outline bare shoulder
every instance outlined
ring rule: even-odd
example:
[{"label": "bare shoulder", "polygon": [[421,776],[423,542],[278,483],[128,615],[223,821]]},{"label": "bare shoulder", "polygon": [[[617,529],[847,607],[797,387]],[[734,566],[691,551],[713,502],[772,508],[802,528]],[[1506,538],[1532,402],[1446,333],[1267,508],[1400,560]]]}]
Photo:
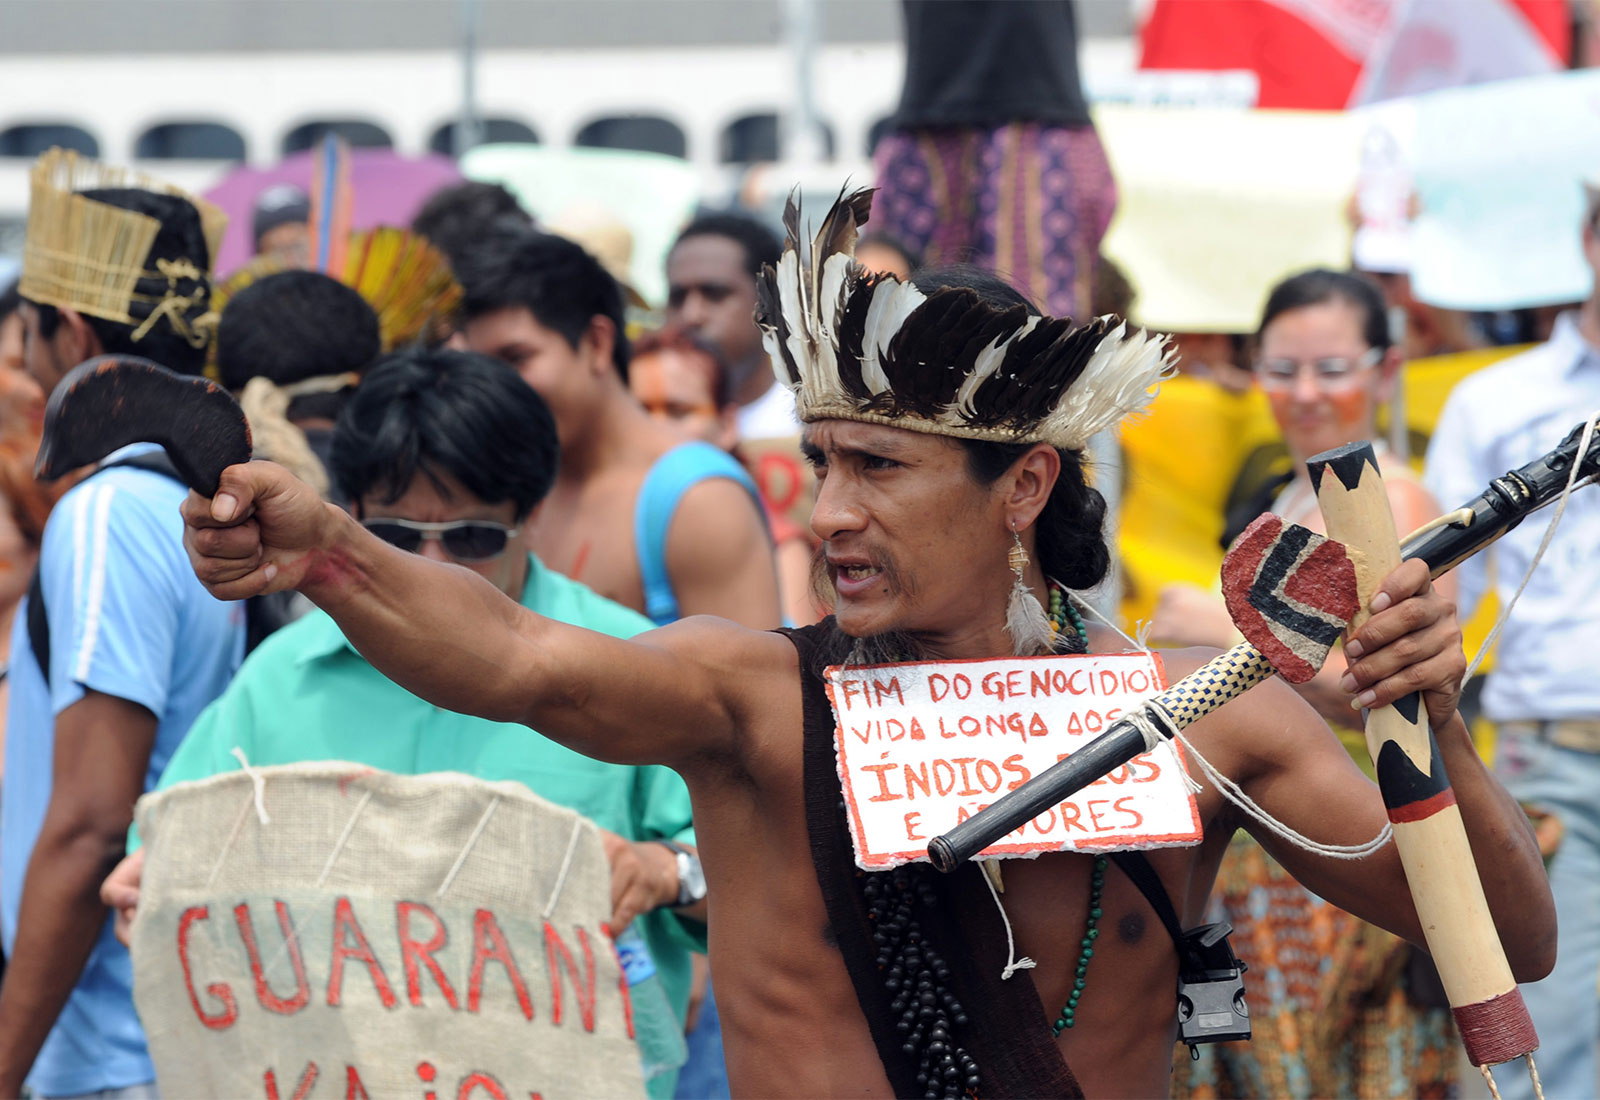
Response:
[{"label": "bare shoulder", "polygon": [[697,550],[716,547],[732,536],[754,535],[765,540],[765,525],[759,506],[747,488],[730,477],[716,476],[697,482],[684,493],[674,514],[669,539],[669,548],[675,544],[691,545]]},{"label": "bare shoulder", "polygon": [[697,483],[684,494],[673,516],[666,541],[666,567],[683,614],[713,614],[758,628],[776,626],[782,619],[771,541],[758,503],[743,484],[720,475]]},{"label": "bare shoulder", "polygon": [[688,662],[708,676],[741,726],[763,718],[786,689],[793,690],[798,707],[798,654],[793,644],[782,633],[751,629],[722,618],[708,615],[695,615],[638,636],[635,642],[665,650]]},{"label": "bare shoulder", "polygon": [[723,671],[757,674],[771,666],[781,666],[772,670],[793,670],[797,663],[795,646],[782,634],[777,631],[752,629],[726,619],[709,615],[692,615],[636,636],[633,642],[663,649],[703,666]]}]

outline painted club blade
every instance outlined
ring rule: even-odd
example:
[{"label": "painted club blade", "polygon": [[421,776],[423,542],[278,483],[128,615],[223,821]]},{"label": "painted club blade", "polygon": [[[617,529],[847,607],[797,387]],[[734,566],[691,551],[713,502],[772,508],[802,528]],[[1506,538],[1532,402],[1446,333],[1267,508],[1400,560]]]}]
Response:
[{"label": "painted club blade", "polygon": [[1318,673],[1331,648],[1359,607],[1355,569],[1344,545],[1268,513],[1254,520],[1232,545],[1221,567],[1221,587],[1231,618],[1244,637],[1291,683],[1304,683]]},{"label": "painted club blade", "polygon": [[147,359],[130,356],[100,356],[77,366],[55,387],[47,404],[35,474],[42,480],[52,480],[82,466],[97,463],[120,448],[139,441],[162,445],[187,486],[207,496],[215,495],[223,469],[251,459],[251,440],[248,423],[237,402],[220,386],[204,378],[178,374]]}]

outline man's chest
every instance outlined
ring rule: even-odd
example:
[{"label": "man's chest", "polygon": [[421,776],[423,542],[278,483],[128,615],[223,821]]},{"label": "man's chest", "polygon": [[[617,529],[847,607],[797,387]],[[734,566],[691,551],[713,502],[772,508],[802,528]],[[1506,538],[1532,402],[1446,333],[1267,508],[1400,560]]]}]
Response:
[{"label": "man's chest", "polygon": [[568,492],[553,492],[541,509],[531,531],[530,547],[545,565],[619,603],[643,611],[644,600],[634,520],[634,506],[639,486],[637,479],[611,478]]}]

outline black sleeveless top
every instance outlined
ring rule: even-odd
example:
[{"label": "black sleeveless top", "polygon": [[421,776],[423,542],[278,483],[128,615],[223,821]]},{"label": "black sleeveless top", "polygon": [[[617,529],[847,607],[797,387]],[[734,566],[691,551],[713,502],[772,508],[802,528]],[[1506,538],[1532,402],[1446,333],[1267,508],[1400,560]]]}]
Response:
[{"label": "black sleeveless top", "polygon": [[888,1078],[897,1096],[923,1096],[931,1086],[917,1076],[926,1069],[927,1039],[918,1047],[900,1025],[908,1019],[903,990],[886,987],[890,965],[879,965],[885,952],[894,950],[895,929],[884,927],[882,903],[867,896],[897,889],[910,905],[905,909],[917,933],[916,958],[935,960],[938,999],[953,1009],[948,1041],[933,1056],[935,1065],[946,1058],[975,1066],[978,1097],[1082,1097],[1082,1091],[1059,1050],[1029,970],[1021,970],[1005,981],[999,977],[1007,962],[1007,935],[980,868],[970,863],[948,876],[923,863],[871,874],[857,869],[837,772],[833,716],[822,678],[824,669],[841,661],[851,642],[829,618],[814,627],[784,631],[798,651],[803,709],[803,777],[805,809],[813,865],[834,934]]},{"label": "black sleeveless top", "polygon": [[906,65],[902,93],[893,123],[900,129],[943,126],[994,127],[1017,121],[1033,121],[1055,126],[1086,127],[1092,122],[1078,71],[1076,14],[1069,0],[902,0],[906,38]]}]

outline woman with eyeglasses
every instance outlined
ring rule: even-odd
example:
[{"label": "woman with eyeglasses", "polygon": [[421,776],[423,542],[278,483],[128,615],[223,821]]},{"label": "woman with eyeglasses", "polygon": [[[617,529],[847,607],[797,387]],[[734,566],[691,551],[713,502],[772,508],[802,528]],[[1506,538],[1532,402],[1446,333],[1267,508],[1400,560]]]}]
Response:
[{"label": "woman with eyeglasses", "polygon": [[[1233,943],[1250,968],[1246,979],[1255,1033],[1251,1043],[1210,1048],[1192,1065],[1185,1050],[1175,1066],[1173,1097],[1206,1095],[1424,1097],[1455,1094],[1458,1044],[1431,960],[1401,939],[1345,913],[1299,886],[1259,845],[1241,833],[1229,845],[1211,902],[1234,927]],[[1267,398],[1293,461],[1293,472],[1274,481],[1228,517],[1226,542],[1263,511],[1320,532],[1324,525],[1305,468],[1306,458],[1349,442],[1367,439],[1377,451],[1397,529],[1403,536],[1441,511],[1408,465],[1391,454],[1377,430],[1378,413],[1398,387],[1403,355],[1390,339],[1385,301],[1379,287],[1361,275],[1317,268],[1289,277],[1271,289],[1258,331],[1254,378]],[[1171,584],[1160,594],[1151,635],[1158,644],[1228,647],[1240,640],[1217,591]],[[1341,681],[1346,671],[1342,650],[1336,646],[1318,677],[1296,689],[1324,715],[1360,765],[1372,774],[1359,718]],[[1452,597],[1455,582],[1447,576],[1435,585]]]},{"label": "woman with eyeglasses", "polygon": [[[1287,278],[1273,288],[1264,307],[1253,374],[1269,403],[1293,462],[1291,472],[1271,482],[1228,516],[1223,540],[1226,545],[1255,517],[1268,510],[1291,522],[1322,532],[1323,524],[1304,464],[1314,454],[1357,440],[1369,440],[1378,454],[1398,532],[1405,534],[1438,515],[1441,510],[1408,464],[1392,455],[1377,429],[1378,412],[1395,394],[1402,364],[1401,352],[1389,336],[1385,301],[1379,288],[1363,275],[1317,268]],[[1160,644],[1229,647],[1239,639],[1218,592],[1176,583],[1162,590],[1154,618],[1152,638]],[[1349,693],[1339,685],[1346,672],[1342,651],[1336,647],[1318,677],[1298,689],[1336,729],[1354,725]],[[1454,594],[1454,579],[1447,575],[1435,584],[1448,597]],[[1357,750],[1361,743],[1358,730],[1349,746]]]}]

